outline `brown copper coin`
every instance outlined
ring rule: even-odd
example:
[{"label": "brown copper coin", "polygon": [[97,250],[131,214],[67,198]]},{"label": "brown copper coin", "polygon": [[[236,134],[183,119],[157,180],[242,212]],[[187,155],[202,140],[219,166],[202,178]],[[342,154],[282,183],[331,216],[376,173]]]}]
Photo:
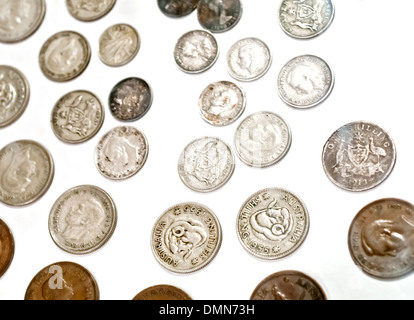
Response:
[{"label": "brown copper coin", "polygon": [[367,205],[359,211],[352,222],[349,230],[348,239],[349,250],[354,261],[364,272],[375,277],[386,279],[394,278],[402,276],[414,270],[414,206],[406,201],[392,198],[388,198],[375,201]]},{"label": "brown copper coin", "polygon": [[169,285],[157,285],[145,289],[136,295],[132,300],[193,300],[187,293],[180,289],[176,287]]},{"label": "brown copper coin", "polygon": [[256,288],[252,294],[249,300],[328,300],[321,286],[313,279],[307,275],[298,271],[282,271],[273,274],[264,279]]},{"label": "brown copper coin", "polygon": [[2,277],[7,270],[11,263],[13,259],[14,253],[14,239],[12,234],[5,222],[0,219],[0,277]]},{"label": "brown copper coin", "polygon": [[25,300],[99,300],[99,291],[98,286],[94,278],[90,272],[82,266],[72,262],[59,262],[48,266],[41,270],[32,280],[27,289],[25,296]]}]

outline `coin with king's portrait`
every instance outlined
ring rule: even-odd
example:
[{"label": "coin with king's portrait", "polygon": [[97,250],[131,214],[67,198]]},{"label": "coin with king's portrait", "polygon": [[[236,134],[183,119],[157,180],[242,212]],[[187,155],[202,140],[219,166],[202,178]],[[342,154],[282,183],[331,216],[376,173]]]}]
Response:
[{"label": "coin with king's portrait", "polygon": [[200,0],[197,10],[197,14],[198,20],[201,26],[211,32],[216,33],[228,31],[238,24],[241,18],[243,10],[242,4],[240,0]]},{"label": "coin with king's portrait", "polygon": [[66,0],[66,5],[69,12],[75,19],[86,22],[90,21],[94,21],[101,18],[110,12],[115,4],[117,0]]},{"label": "coin with king's portrait", "polygon": [[186,16],[193,12],[197,7],[199,2],[199,0],[157,0],[158,6],[161,11],[162,12],[167,16],[173,18],[177,18]]}]

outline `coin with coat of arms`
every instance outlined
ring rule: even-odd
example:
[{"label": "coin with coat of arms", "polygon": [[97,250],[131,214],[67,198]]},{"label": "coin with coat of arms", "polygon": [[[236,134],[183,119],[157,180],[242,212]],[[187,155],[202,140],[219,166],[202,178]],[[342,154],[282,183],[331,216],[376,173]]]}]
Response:
[{"label": "coin with coat of arms", "polygon": [[75,19],[86,22],[93,21],[101,18],[110,12],[115,4],[117,0],[66,0],[66,5],[69,12]]},{"label": "coin with coat of arms", "polygon": [[379,185],[389,176],[393,169],[396,161],[396,151],[394,143],[390,135],[382,128],[375,124],[363,121],[359,121],[346,124],[333,133],[326,143],[323,149],[322,160],[324,170],[327,176],[334,184],[343,189],[350,191],[363,191],[371,189]]}]

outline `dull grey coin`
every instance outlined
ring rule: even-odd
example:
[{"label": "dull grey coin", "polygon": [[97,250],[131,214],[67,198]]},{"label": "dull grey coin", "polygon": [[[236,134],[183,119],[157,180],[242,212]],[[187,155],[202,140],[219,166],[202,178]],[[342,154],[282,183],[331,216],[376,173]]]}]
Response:
[{"label": "dull grey coin", "polygon": [[101,18],[110,12],[115,4],[117,0],[66,0],[66,5],[69,12],[75,19],[86,22],[90,21],[94,21]]},{"label": "dull grey coin", "polygon": [[238,0],[200,0],[197,10],[198,20],[202,27],[214,33],[224,32],[230,30],[238,23],[241,18],[243,10],[242,3]]},{"label": "dull grey coin", "polygon": [[161,11],[166,15],[169,17],[174,18],[178,18],[186,16],[193,12],[197,7],[199,2],[199,0],[157,0],[158,6]]}]

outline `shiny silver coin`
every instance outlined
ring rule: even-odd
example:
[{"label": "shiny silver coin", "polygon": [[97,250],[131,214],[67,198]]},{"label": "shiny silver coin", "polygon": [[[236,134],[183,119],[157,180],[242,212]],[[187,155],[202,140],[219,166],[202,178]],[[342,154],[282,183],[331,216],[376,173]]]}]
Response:
[{"label": "shiny silver coin", "polygon": [[112,129],[101,138],[95,150],[95,163],[100,173],[107,178],[115,180],[123,180],[131,177],[140,171],[147,159],[149,150],[148,142],[144,134],[134,127],[126,126],[121,126]]},{"label": "shiny silver coin", "polygon": [[33,34],[41,25],[44,19],[46,8],[45,0],[0,0],[0,42],[9,43],[18,42],[24,40]]},{"label": "shiny silver coin", "polygon": [[212,137],[203,137],[193,141],[187,145],[181,154],[178,163],[178,170],[180,178],[185,185],[191,189],[200,192],[208,192],[216,190],[224,185],[231,177],[234,171],[235,165],[234,157],[230,147],[223,141],[218,138]]},{"label": "shiny silver coin", "polygon": [[302,39],[312,38],[324,32],[331,24],[333,20],[335,11],[333,3],[331,0],[283,0],[279,10],[279,21],[283,31],[291,37]]},{"label": "shiny silver coin", "polygon": [[67,252],[73,254],[87,254],[96,251],[108,242],[114,232],[117,222],[117,211],[114,203],[111,197],[103,190],[95,186],[89,185],[83,185],[72,188],[61,195],[56,201],[51,209],[49,217],[49,231],[53,240],[58,247]]},{"label": "shiny silver coin", "polygon": [[49,188],[52,182],[54,175],[54,163],[51,155],[42,145],[37,142],[29,140],[18,140],[7,145],[0,150],[0,201],[7,205],[14,206],[23,206],[35,202],[43,196]]},{"label": "shiny silver coin", "polygon": [[231,29],[238,23],[241,18],[243,10],[242,3],[238,0],[200,0],[197,10],[198,20],[201,26],[211,32],[216,33],[223,32],[227,31]]},{"label": "shiny silver coin", "polygon": [[246,104],[246,96],[243,90],[235,84],[229,81],[221,81],[212,83],[205,88],[199,98],[199,107],[202,118],[208,123],[214,126],[226,126],[236,121],[241,115],[244,112]]},{"label": "shiny silver coin", "polygon": [[371,189],[379,185],[389,176],[393,169],[396,161],[396,151],[394,143],[390,135],[382,128],[374,124],[363,121],[348,123],[333,133],[326,143],[323,149],[322,160],[323,167],[327,176],[336,186],[349,191],[363,191]]},{"label": "shiny silver coin", "polygon": [[169,17],[173,18],[177,18],[186,16],[193,12],[197,7],[199,2],[199,0],[157,0],[158,6],[161,11],[166,15]]},{"label": "shiny silver coin", "polygon": [[302,200],[297,196],[289,191],[277,188],[268,188],[257,192],[248,198],[242,206],[239,211],[236,225],[238,238],[243,246],[248,252],[256,257],[267,260],[273,260],[282,258],[291,254],[299,248],[307,237],[310,224],[309,215],[306,207]]},{"label": "shiny silver coin", "polygon": [[190,202],[186,202],[174,206],[165,211],[156,222],[153,228],[151,236],[151,246],[153,254],[162,267],[175,273],[186,274],[198,271],[208,265],[216,256],[221,246],[222,240],[222,231],[220,223],[216,215],[208,208],[201,204]]},{"label": "shiny silver coin", "polygon": [[4,65],[0,65],[0,128],[8,126],[17,120],[25,111],[29,101],[30,95],[30,89],[28,81],[22,72],[13,67]]},{"label": "shiny silver coin", "polygon": [[281,70],[277,81],[278,91],[281,98],[285,103],[293,107],[300,108],[308,108],[316,106],[327,98],[333,89],[334,83],[334,76],[330,67],[325,61],[318,57],[313,55],[303,55],[294,58],[285,64]]},{"label": "shiny silver coin", "polygon": [[111,113],[117,120],[124,121],[136,121],[143,117],[149,110],[152,104],[153,96],[151,88],[145,80],[135,77],[131,77],[123,80],[116,84],[110,93],[109,100],[109,105]]},{"label": "shiny silver coin", "polygon": [[195,30],[187,33],[180,37],[176,44],[174,51],[174,58],[177,65],[182,71],[189,73],[200,73],[205,71],[212,67],[218,58],[219,52],[218,44],[214,36],[209,32],[201,30]]},{"label": "shiny silver coin", "polygon": [[71,31],[62,31],[50,37],[44,44],[41,49],[39,56],[39,62],[41,70],[48,79],[55,81],[62,82],[71,80],[81,75],[88,65],[91,57],[91,50],[88,41],[79,33]]},{"label": "shiny silver coin", "polygon": [[52,111],[51,118],[51,123],[52,129],[57,138],[58,138],[64,142],[73,144],[85,142],[95,136],[102,126],[104,119],[104,110],[101,101],[91,92],[84,90],[77,90],[68,93],[61,97],[55,105]]},{"label": "shiny silver coin", "polygon": [[66,5],[69,12],[75,19],[86,22],[90,21],[94,21],[101,18],[110,12],[115,4],[117,0],[66,0]]},{"label": "shiny silver coin", "polygon": [[116,24],[105,30],[99,39],[99,56],[102,62],[109,66],[116,67],[125,65],[135,58],[140,48],[140,38],[138,32],[131,26],[127,24]]},{"label": "shiny silver coin", "polygon": [[263,76],[269,69],[272,62],[272,58],[270,50],[266,44],[262,40],[255,38],[246,38],[236,42],[236,43],[231,46],[227,54],[227,69],[230,75],[237,80],[242,81],[253,81]]},{"label": "shiny silver coin", "polygon": [[234,142],[237,155],[245,164],[255,167],[266,167],[274,164],[281,160],[286,154],[290,147],[292,139],[292,135],[288,124],[279,116],[271,112],[264,111],[255,113],[250,115],[242,121],[236,131]]}]

